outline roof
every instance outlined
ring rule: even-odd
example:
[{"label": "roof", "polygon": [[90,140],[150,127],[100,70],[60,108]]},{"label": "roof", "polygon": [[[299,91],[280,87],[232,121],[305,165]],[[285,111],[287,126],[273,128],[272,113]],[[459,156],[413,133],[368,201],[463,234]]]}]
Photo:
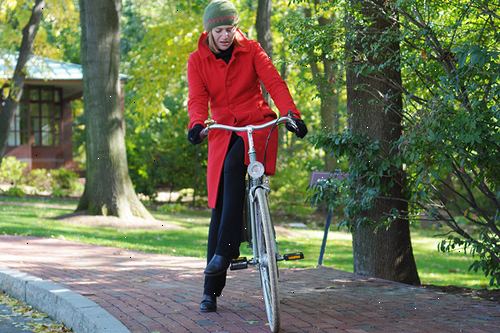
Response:
[{"label": "roof", "polygon": [[[32,55],[26,64],[27,74],[28,72],[27,79],[34,80],[83,80],[82,65],[59,61],[43,57]],[[0,79],[7,79],[12,78],[17,61],[17,54],[0,54]],[[126,79],[125,75],[120,74],[120,79]]]},{"label": "roof", "polygon": [[[32,55],[26,64],[27,74],[27,79],[38,80],[82,80],[83,77],[81,65],[59,61],[43,57]],[[12,78],[17,61],[17,54],[4,54],[0,56],[0,79]]]}]

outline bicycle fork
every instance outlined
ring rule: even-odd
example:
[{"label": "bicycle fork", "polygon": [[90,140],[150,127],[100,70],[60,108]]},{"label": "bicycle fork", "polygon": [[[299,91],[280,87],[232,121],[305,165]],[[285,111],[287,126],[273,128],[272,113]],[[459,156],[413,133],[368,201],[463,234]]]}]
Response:
[{"label": "bicycle fork", "polygon": [[[267,179],[263,175],[258,179],[249,179],[250,184],[248,192],[248,204],[250,212],[249,216],[251,233],[251,239],[248,240],[254,257],[248,260],[246,257],[242,257],[232,260],[230,267],[230,270],[235,270],[246,269],[250,265],[254,266],[260,263],[261,259],[259,256],[258,241],[258,237],[262,237],[261,225],[257,225],[259,220],[256,215],[255,206],[256,198],[255,193],[257,189],[263,189],[266,193],[266,197],[270,190]],[[276,241],[275,242],[276,236],[273,226],[273,236],[275,244],[276,254],[276,261],[288,261],[305,259],[302,252],[287,253],[282,255],[279,254],[278,247]]]}]

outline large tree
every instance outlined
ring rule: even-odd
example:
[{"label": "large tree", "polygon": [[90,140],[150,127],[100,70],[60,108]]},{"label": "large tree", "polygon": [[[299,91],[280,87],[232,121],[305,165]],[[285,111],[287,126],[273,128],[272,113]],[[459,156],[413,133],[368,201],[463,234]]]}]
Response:
[{"label": "large tree", "polygon": [[12,80],[5,85],[7,86],[2,88],[8,88],[9,93],[4,101],[0,95],[0,165],[5,152],[9,129],[14,115],[19,107],[19,102],[22,96],[26,74],[24,68],[32,53],[34,41],[40,24],[45,3],[43,0],[36,0],[32,10],[30,19],[22,31],[22,39],[17,61]]},{"label": "large tree", "polygon": [[86,181],[84,193],[80,200],[77,210],[83,210],[95,215],[110,215],[126,218],[134,216],[152,218],[138,198],[135,192],[129,176],[125,145],[125,131],[124,114],[122,108],[122,95],[119,75],[120,55],[120,24],[121,0],[80,0],[81,38],[81,56],[84,80],[84,106],[86,133]]},{"label": "large tree", "polygon": [[[362,218],[352,223],[353,241],[354,271],[358,274],[373,276],[411,284],[420,284],[412,249],[408,218],[408,204],[404,192],[405,171],[390,162],[397,158],[398,152],[395,144],[402,134],[402,107],[399,36],[399,28],[392,9],[393,1],[379,0],[351,0],[347,24],[347,36],[346,49],[348,53],[347,64],[347,104],[349,116],[349,126],[353,137],[364,138],[374,144],[375,157],[367,155],[361,158],[351,160],[350,172],[354,173],[354,186],[361,188],[372,188],[375,181],[379,186],[370,204],[363,207],[359,213]],[[387,166],[382,174],[357,173],[356,170],[370,170],[365,167],[375,162],[374,158]]]}]

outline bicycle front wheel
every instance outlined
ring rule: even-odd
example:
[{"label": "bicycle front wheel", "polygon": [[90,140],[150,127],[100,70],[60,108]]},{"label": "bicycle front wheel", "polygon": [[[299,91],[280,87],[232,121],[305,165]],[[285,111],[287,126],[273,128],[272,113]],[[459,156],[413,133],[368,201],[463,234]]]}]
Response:
[{"label": "bicycle front wheel", "polygon": [[257,234],[257,241],[259,257],[259,268],[263,293],[267,316],[271,331],[274,333],[279,331],[280,325],[278,278],[278,272],[276,256],[276,244],[268,206],[266,192],[261,188],[257,188],[255,192],[256,201],[255,202],[255,212],[258,231]]}]

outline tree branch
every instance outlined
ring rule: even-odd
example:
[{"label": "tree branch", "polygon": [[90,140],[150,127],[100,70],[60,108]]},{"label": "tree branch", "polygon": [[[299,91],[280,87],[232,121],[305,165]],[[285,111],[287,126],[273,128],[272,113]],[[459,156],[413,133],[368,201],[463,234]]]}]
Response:
[{"label": "tree branch", "polygon": [[11,82],[9,92],[4,105],[0,105],[0,165],[6,150],[8,134],[13,117],[18,108],[23,91],[26,74],[24,71],[25,66],[31,56],[34,42],[42,16],[42,14],[45,4],[45,0],[36,0],[29,21],[23,29],[21,34],[23,35],[19,52],[17,62]]}]

